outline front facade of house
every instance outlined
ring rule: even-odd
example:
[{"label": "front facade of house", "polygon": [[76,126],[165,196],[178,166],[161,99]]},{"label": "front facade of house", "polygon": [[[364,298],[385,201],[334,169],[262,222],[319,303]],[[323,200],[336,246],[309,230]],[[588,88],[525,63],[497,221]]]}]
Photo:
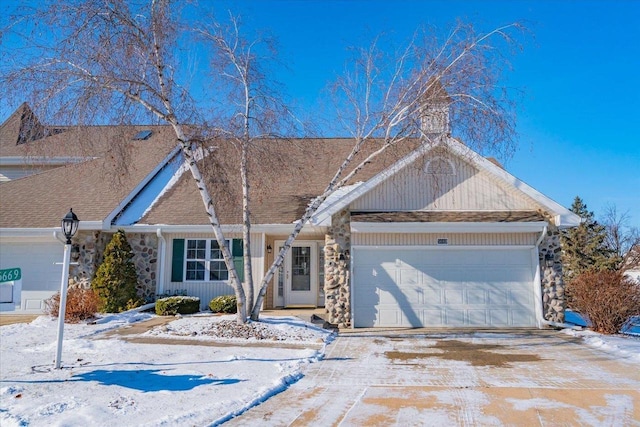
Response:
[{"label": "front facade of house", "polygon": [[[579,218],[452,138],[447,138],[436,146],[421,145],[393,163],[344,188],[327,200],[297,238],[268,288],[263,308],[294,307],[326,307],[328,321],[343,327],[452,327],[485,328],[542,327],[547,322],[563,322],[565,305],[560,258],[559,230],[579,224]],[[71,284],[86,286],[100,261],[101,254],[111,234],[120,228],[125,230],[134,251],[139,277],[139,294],[151,300],[157,295],[186,294],[200,297],[203,310],[214,296],[233,294],[216,240],[188,181],[177,168],[171,169],[175,179],[160,176],[168,169],[154,167],[144,175],[145,186],[132,184],[128,195],[109,210],[81,222],[81,230],[73,240],[77,250],[70,274]],[[57,290],[60,279],[51,260],[62,257],[62,247],[53,236],[54,227],[29,228],[31,242],[27,242],[27,228],[0,226],[1,268],[7,263],[23,263],[22,299],[3,306],[3,310],[41,310],[43,299]],[[299,185],[289,185],[257,207],[251,238],[252,272],[256,288],[288,236],[297,216],[287,211],[289,192],[296,198]],[[240,226],[228,219],[223,226],[238,272],[242,272],[243,258]],[[24,255],[29,245],[43,252],[37,261]],[[177,163],[174,154],[164,157],[165,164]],[[74,205],[74,210],[83,221],[82,205]],[[45,178],[35,176],[32,185],[41,185]],[[137,205],[138,215],[127,214]],[[156,182],[156,195],[148,195]]]}]

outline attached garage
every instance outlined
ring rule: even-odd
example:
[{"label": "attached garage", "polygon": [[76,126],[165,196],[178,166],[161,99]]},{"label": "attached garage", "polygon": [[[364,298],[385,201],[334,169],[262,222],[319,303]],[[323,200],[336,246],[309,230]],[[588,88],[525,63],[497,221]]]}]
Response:
[{"label": "attached garage", "polygon": [[429,246],[411,247],[378,246],[374,247],[354,247],[352,253],[352,309],[354,327],[459,327],[490,328],[535,327],[537,323],[536,316],[535,273],[537,266],[537,255],[535,248],[514,246],[465,248]]},{"label": "attached garage", "polygon": [[1,311],[10,311],[19,310],[29,312],[41,312],[44,307],[44,301],[53,295],[60,287],[62,268],[61,264],[63,257],[63,245],[58,241],[38,242],[8,242],[3,240],[0,245],[0,269],[20,268],[22,273],[22,289],[18,300],[9,302],[4,300],[1,307]]}]

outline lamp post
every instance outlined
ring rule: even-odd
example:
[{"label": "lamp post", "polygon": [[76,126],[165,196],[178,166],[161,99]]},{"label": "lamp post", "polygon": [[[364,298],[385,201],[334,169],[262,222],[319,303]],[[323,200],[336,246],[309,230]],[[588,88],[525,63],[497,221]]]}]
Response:
[{"label": "lamp post", "polygon": [[63,269],[62,273],[58,320],[57,349],[54,368],[59,369],[61,364],[62,346],[66,305],[68,282],[70,259],[71,239],[75,234],[78,228],[79,220],[71,208],[68,214],[62,219],[61,224],[62,231],[66,239],[64,247]]}]

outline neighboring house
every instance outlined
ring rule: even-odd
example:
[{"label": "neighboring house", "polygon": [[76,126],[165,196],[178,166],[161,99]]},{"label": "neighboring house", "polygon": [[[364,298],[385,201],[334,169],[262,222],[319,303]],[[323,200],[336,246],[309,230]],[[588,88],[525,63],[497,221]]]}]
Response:
[{"label": "neighboring house", "polygon": [[[400,151],[389,151],[359,174],[355,180],[329,198],[304,228],[269,287],[264,307],[326,307],[328,321],[342,326],[367,327],[417,326],[491,328],[542,327],[546,321],[563,322],[565,305],[560,256],[559,229],[579,225],[579,217],[506,172],[499,165],[478,155],[454,138],[448,137],[434,147],[416,142]],[[60,220],[71,206],[81,220],[80,231],[74,240],[78,265],[72,267],[70,282],[84,284],[90,280],[111,232],[124,228],[133,247],[140,280],[140,293],[151,299],[157,294],[185,293],[201,297],[203,309],[213,296],[232,293],[225,268],[195,185],[183,166],[169,127],[154,127],[147,140],[133,141],[138,128],[93,127],[88,131],[97,138],[117,131],[122,136],[131,168],[116,185],[97,171],[113,168],[107,154],[0,185],[0,268],[19,266],[23,271],[22,298],[3,307],[13,310],[41,310],[43,300],[59,288],[61,266],[52,264],[62,258],[62,244],[55,239]],[[268,143],[271,157],[288,156],[288,163],[261,172],[260,178],[254,178],[252,210],[252,273],[257,286],[310,199],[320,193],[351,146],[349,139],[309,139]],[[216,206],[238,268],[242,265],[240,189],[231,179],[213,178],[213,189],[221,195]],[[231,169],[237,152],[222,141],[215,154]]]},{"label": "neighboring house", "polygon": [[625,256],[625,261],[622,267],[625,275],[634,279],[640,282],[640,244],[634,244],[629,251]]}]

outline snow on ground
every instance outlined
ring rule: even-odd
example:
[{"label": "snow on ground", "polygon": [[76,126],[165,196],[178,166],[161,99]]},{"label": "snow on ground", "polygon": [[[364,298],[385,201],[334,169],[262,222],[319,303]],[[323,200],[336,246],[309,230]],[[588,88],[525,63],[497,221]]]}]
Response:
[{"label": "snow on ground", "polygon": [[577,337],[581,337],[586,344],[612,354],[620,358],[640,363],[640,337],[619,335],[604,335],[588,330],[578,331],[570,329],[564,329],[563,332],[569,335]]},{"label": "snow on ground", "polygon": [[[17,324],[0,327],[0,426],[84,426],[139,425],[143,426],[208,425],[220,423],[283,390],[301,377],[301,368],[322,358],[325,344],[331,340],[331,333],[293,317],[274,317],[252,324],[258,335],[242,339],[236,334],[222,339],[208,333],[227,321],[229,317],[198,316],[182,318],[148,332],[145,338],[184,338],[184,345],[175,339],[168,343],[140,343],[127,341],[116,335],[106,337],[102,332],[153,317],[146,314],[108,315],[95,324],[65,325],[62,362],[63,369],[53,369],[57,338],[57,320],[43,315],[29,324]],[[260,333],[270,345],[259,343]],[[235,329],[228,323],[221,330]]]},{"label": "snow on ground", "polygon": [[[278,393],[301,378],[304,367],[323,358],[326,344],[333,338],[329,332],[294,317],[266,317],[245,327],[236,327],[232,316],[185,316],[136,336],[146,341],[131,341],[120,335],[105,335],[106,331],[155,317],[147,314],[107,315],[94,324],[65,325],[65,337],[63,349],[63,369],[53,369],[56,342],[57,320],[43,315],[29,324],[17,324],[0,327],[0,426],[105,426],[110,425],[170,426],[217,425]],[[605,336],[588,331],[564,330],[567,334],[582,337],[586,345],[597,347],[615,357],[640,364],[640,338],[627,336]]]},{"label": "snow on ground", "polygon": [[236,315],[228,315],[224,316],[196,316],[184,318],[174,321],[167,325],[156,327],[141,336],[147,337],[174,338],[235,343],[273,342],[304,344],[313,344],[324,343],[326,331],[313,325],[304,323],[294,317],[271,317],[261,318],[261,322],[251,322],[244,325],[237,325],[235,321]]}]

